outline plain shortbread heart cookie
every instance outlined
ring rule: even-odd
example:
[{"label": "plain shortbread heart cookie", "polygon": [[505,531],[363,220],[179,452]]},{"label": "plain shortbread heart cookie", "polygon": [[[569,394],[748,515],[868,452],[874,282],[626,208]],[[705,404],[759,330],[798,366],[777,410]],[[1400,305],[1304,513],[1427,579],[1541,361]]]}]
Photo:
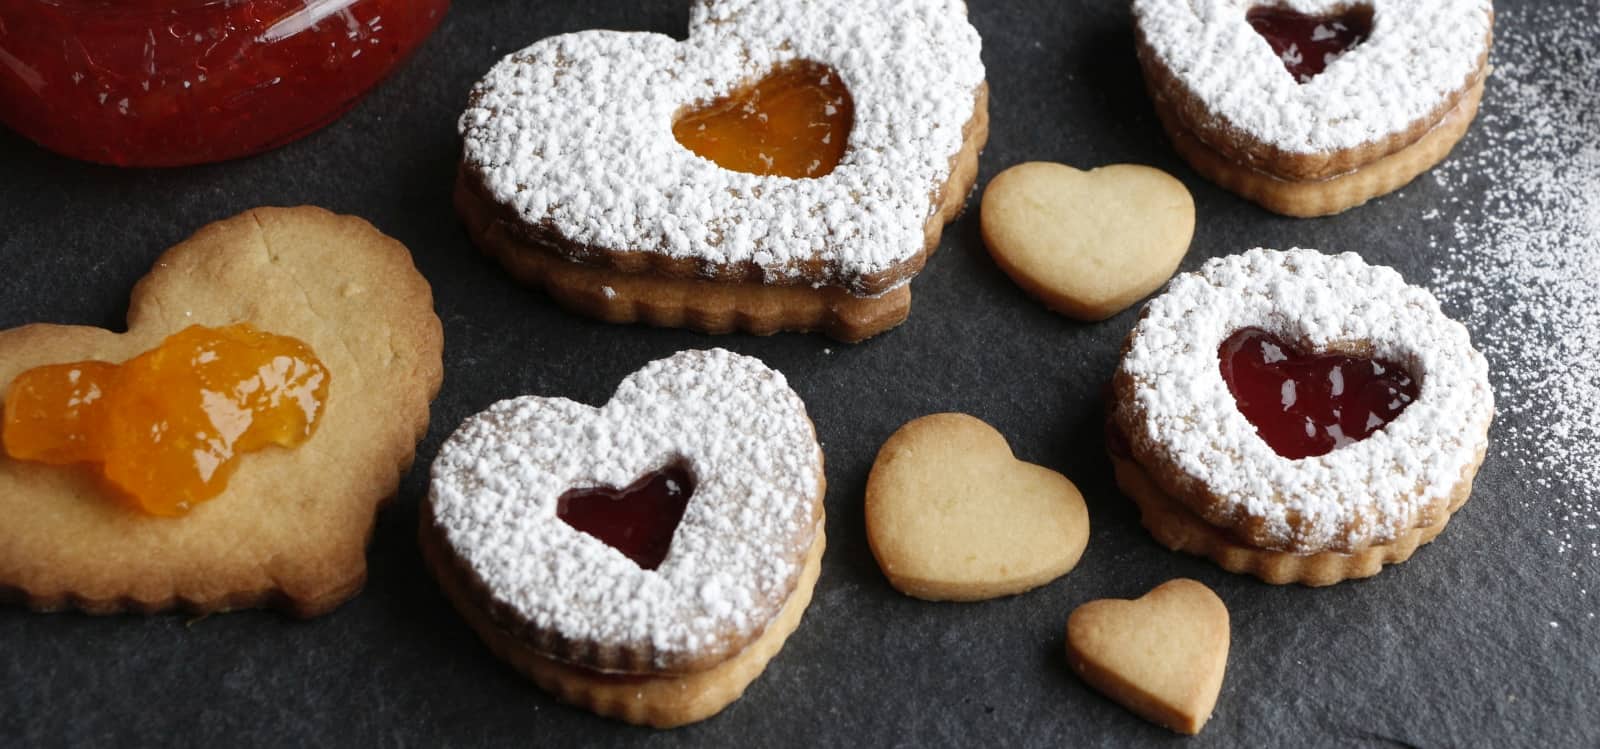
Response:
[{"label": "plain shortbread heart cookie", "polygon": [[1104,599],[1083,604],[1071,614],[1067,628],[1067,652],[1069,664],[1087,683],[1140,716],[1180,733],[1196,734],[1203,728],[1215,706],[1225,672],[1230,641],[1229,614],[1224,604],[1207,586],[1187,578],[1167,582],[1137,600]]},{"label": "plain shortbread heart cookie", "polygon": [[868,479],[865,506],[868,535],[873,553],[893,587],[911,596],[929,600],[974,601],[1022,593],[1062,576],[1076,565],[1086,546],[1090,521],[1083,498],[1071,481],[1050,469],[1016,460],[1004,437],[984,422],[965,414],[945,413],[919,418],[900,428],[881,448]]},{"label": "plain shortbread heart cookie", "polygon": [[990,183],[982,200],[981,219],[983,238],[994,260],[1018,285],[1056,311],[1080,320],[1097,321],[1112,317],[1156,290],[1172,276],[1189,248],[1196,222],[1193,198],[1181,182],[1158,169],[1121,163],[1085,172],[1059,163],[1029,162],[1005,170]]},{"label": "plain shortbread heart cookie", "polygon": [[308,343],[330,372],[330,391],[321,424],[312,439],[294,449],[271,448],[246,455],[223,493],[178,519],[146,516],[105,496],[86,470],[0,459],[0,593],[40,610],[77,609],[92,613],[149,612],[178,608],[198,614],[271,604],[305,617],[324,613],[355,594],[365,579],[365,548],[378,506],[394,494],[428,425],[430,403],[442,380],[442,327],[433,310],[431,290],[405,247],[362,220],[310,207],[260,208],[210,225],[165,253],[132,292],[126,334],[82,326],[32,325],[0,332],[0,387],[6,387],[23,371],[40,365],[86,360],[125,362],[188,326],[245,323]]}]

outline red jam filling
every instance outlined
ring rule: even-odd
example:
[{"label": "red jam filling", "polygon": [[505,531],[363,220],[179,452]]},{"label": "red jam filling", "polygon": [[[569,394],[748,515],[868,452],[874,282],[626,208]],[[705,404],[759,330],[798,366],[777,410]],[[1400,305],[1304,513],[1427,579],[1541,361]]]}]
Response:
[{"label": "red jam filling", "polygon": [[695,486],[694,478],[687,466],[679,463],[649,474],[625,489],[587,488],[569,491],[558,499],[557,516],[573,528],[596,538],[619,551],[647,571],[657,569],[665,558]]},{"label": "red jam filling", "polygon": [[784,64],[759,81],[731,95],[686,112],[674,123],[674,135],[683,146],[729,170],[762,175],[812,179],[830,174],[844,157],[854,122],[854,102],[847,87],[833,68],[809,60]]},{"label": "red jam filling", "polygon": [[1221,372],[1245,417],[1257,428],[1259,434],[1279,455],[1292,459],[1319,456],[1369,437],[1399,416],[1418,396],[1418,383],[1403,366],[1389,361],[1358,358],[1336,354],[1302,354],[1262,329],[1249,328],[1236,332],[1223,343],[1219,351]]},{"label": "red jam filling", "polygon": [[449,0],[0,0],[0,121],[52,151],[74,158],[122,166],[179,166],[241,157],[286,144],[333,122],[418,47],[443,18]]},{"label": "red jam filling", "polygon": [[1373,12],[1370,7],[1353,6],[1337,16],[1312,16],[1277,7],[1258,7],[1248,11],[1247,20],[1258,33],[1263,36],[1297,82],[1305,84],[1324,71],[1327,66],[1371,35]]}]

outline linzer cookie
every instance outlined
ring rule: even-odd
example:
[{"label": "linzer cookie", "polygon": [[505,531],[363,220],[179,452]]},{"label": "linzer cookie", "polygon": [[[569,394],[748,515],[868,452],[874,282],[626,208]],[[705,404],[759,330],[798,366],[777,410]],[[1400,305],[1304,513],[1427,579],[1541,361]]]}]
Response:
[{"label": "linzer cookie", "polygon": [[33,325],[0,333],[0,383],[5,401],[0,481],[0,592],[41,611],[74,608],[93,613],[182,609],[198,613],[272,604],[306,617],[325,612],[355,594],[365,578],[365,548],[377,507],[394,493],[428,424],[429,402],[441,384],[442,335],[427,282],[416,272],[407,249],[361,220],[304,207],[254,210],[204,228],[163,255],[133,291],[126,334],[85,327]]},{"label": "linzer cookie", "polygon": [[609,717],[662,728],[711,717],[742,694],[797,626],[819,571],[823,545],[823,457],[803,404],[781,375],[750,357],[714,350],[684,352],[648,365],[625,380],[608,403],[596,409],[558,398],[525,397],[501,402],[463,424],[441,449],[421,525],[422,546],[448,597],[491,649],[556,697]]},{"label": "linzer cookie", "polygon": [[1487,74],[1494,16],[1490,0],[1289,0],[1262,4],[1251,0],[1134,0],[1138,53],[1156,110],[1177,150],[1200,174],[1272,211],[1297,217],[1335,214],[1400,188],[1445,158],[1475,118]]},{"label": "linzer cookie", "polygon": [[1408,284],[1392,269],[1368,265],[1354,254],[1331,256],[1311,250],[1257,250],[1208,262],[1199,272],[1178,277],[1149,305],[1128,339],[1113,385],[1110,445],[1120,487],[1140,505],[1145,525],[1164,546],[1210,557],[1229,570],[1254,574],[1269,582],[1323,585],[1378,573],[1384,564],[1402,561],[1437,535],[1468,497],[1485,452],[1494,409],[1486,362],[1462,326],[1446,317],[1430,292]]},{"label": "linzer cookie", "polygon": [[456,193],[457,207],[475,241],[522,281],[545,289],[566,307],[605,320],[691,328],[709,332],[819,330],[842,340],[860,340],[900,324],[910,312],[909,284],[970,192],[987,132],[987,92],[980,40],[960,0],[699,0],[692,5],[689,37],[683,42],[658,34],[588,31],[548,38],[502,60],[477,84],[459,127],[465,143]]}]

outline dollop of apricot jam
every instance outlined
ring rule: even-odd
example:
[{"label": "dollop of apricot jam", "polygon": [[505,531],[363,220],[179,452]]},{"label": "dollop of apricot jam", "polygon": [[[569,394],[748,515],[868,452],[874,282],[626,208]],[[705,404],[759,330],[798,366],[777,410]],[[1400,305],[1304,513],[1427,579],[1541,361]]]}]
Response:
[{"label": "dollop of apricot jam", "polygon": [[673,128],[676,139],[687,148],[728,170],[761,175],[812,179],[830,174],[843,158],[854,122],[854,102],[848,88],[832,68],[810,60],[784,64],[752,85],[680,115]]},{"label": "dollop of apricot jam", "polygon": [[264,333],[245,323],[221,328],[192,326],[166,339],[156,348],[119,365],[95,361],[50,365],[25,371],[12,382],[4,400],[4,449],[13,459],[56,465],[87,464],[112,488],[117,498],[151,515],[178,516],[223,492],[242,455],[272,445],[295,447],[313,436],[327,401],[330,375],[308,346],[297,339]]}]

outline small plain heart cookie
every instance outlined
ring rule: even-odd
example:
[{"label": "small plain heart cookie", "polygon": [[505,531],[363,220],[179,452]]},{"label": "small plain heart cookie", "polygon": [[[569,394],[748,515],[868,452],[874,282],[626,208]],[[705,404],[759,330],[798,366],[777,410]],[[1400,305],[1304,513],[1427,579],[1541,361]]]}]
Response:
[{"label": "small plain heart cookie", "polygon": [[1112,165],[1085,172],[1066,165],[1032,161],[1005,170],[990,183],[981,202],[981,224],[985,243],[998,265],[1022,288],[1058,312],[1081,320],[1096,321],[1112,317],[1159,288],[1175,272],[1189,247],[1195,228],[1194,200],[1181,182],[1157,169],[1135,165]]},{"label": "small plain heart cookie", "polygon": [[1208,720],[1217,701],[1224,676],[1231,637],[1228,609],[1208,587],[1190,579],[1176,579],[1161,585],[1137,600],[1105,599],[1083,604],[1071,614],[1067,628],[1067,654],[1070,667],[1092,687],[1144,718],[1180,733],[1197,734]]},{"label": "small plain heart cookie", "polygon": [[909,284],[965,202],[988,131],[987,94],[980,38],[960,0],[694,0],[686,40],[655,34],[591,30],[551,37],[502,59],[477,85],[459,127],[465,143],[455,202],[474,239],[522,281],[545,289],[571,309],[612,322],[641,322],[713,332],[819,330],[844,340],[860,340],[900,324],[910,311]]},{"label": "small plain heart cookie", "polygon": [[294,338],[309,346],[327,369],[329,386],[316,434],[295,448],[271,448],[243,455],[224,492],[180,517],[153,517],[113,500],[88,471],[0,456],[0,593],[40,610],[77,609],[92,613],[153,612],[176,608],[199,614],[268,604],[305,617],[325,613],[356,593],[366,577],[365,549],[378,507],[394,494],[429,423],[429,405],[442,380],[442,327],[433,310],[431,290],[405,247],[360,219],[303,207],[259,208],[205,227],[163,254],[132,292],[125,334],[81,326],[33,325],[0,332],[0,388],[7,388],[21,372],[45,365],[85,361],[126,362],[192,325],[222,327],[246,322],[264,332]]},{"label": "small plain heart cookie", "polygon": [[1402,187],[1446,157],[1467,130],[1477,112],[1487,75],[1494,13],[1491,0],[1285,0],[1133,0],[1139,60],[1157,112],[1177,151],[1202,175],[1272,211],[1297,217],[1337,213]]},{"label": "small plain heart cookie", "polygon": [[1089,520],[1084,500],[1072,482],[1052,470],[1016,460],[1004,437],[984,422],[964,414],[948,413],[921,417],[901,427],[881,448],[868,479],[865,507],[868,536],[872,551],[892,586],[910,596],[930,600],[973,601],[1023,593],[1058,578],[1075,567],[1088,542]]},{"label": "small plain heart cookie", "polygon": [[722,350],[688,351],[651,363],[625,379],[609,402],[597,409],[559,398],[525,397],[504,401],[467,420],[445,443],[434,465],[430,495],[422,514],[421,539],[431,567],[453,603],[491,649],[557,697],[609,717],[661,727],[703,720],[738,698],[795,629],[811,595],[823,552],[823,457],[803,403],[780,374],[755,359]]}]

